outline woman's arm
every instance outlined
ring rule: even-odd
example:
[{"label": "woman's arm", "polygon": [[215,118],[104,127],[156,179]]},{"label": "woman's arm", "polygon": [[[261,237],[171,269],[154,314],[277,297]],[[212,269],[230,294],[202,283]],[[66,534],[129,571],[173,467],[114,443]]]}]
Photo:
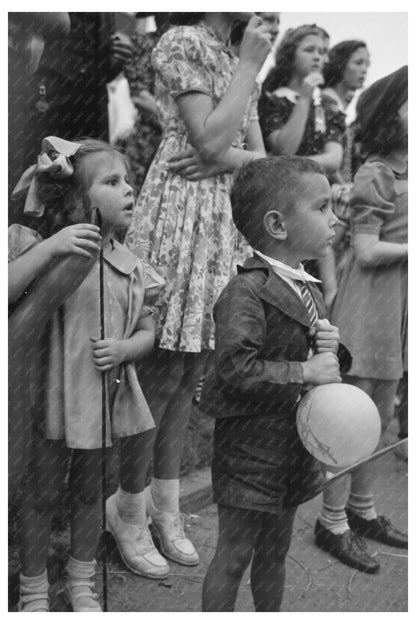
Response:
[{"label": "woman's arm", "polygon": [[218,158],[212,163],[206,163],[196,151],[192,148],[182,151],[170,158],[169,163],[169,168],[172,173],[175,173],[191,181],[195,181],[221,174],[237,170],[252,160],[266,157],[265,151],[259,123],[256,121],[250,125],[247,135],[247,150],[239,148],[229,148],[224,155]]},{"label": "woman's arm", "polygon": [[404,244],[380,241],[377,234],[358,233],[353,236],[353,244],[355,256],[359,265],[364,268],[400,262],[407,260],[408,254],[408,245]]},{"label": "woman's arm", "polygon": [[78,224],[63,229],[53,236],[41,242],[36,244],[25,253],[10,262],[8,266],[8,300],[11,304],[20,297],[35,278],[44,272],[57,257],[69,254],[76,254],[91,259],[99,250],[98,244],[101,239],[98,226],[90,224]]},{"label": "woman's arm", "polygon": [[319,164],[328,172],[332,172],[337,170],[342,164],[343,152],[342,145],[334,141],[329,142],[325,143],[323,151],[321,154],[306,156],[315,161]]},{"label": "woman's arm", "polygon": [[284,126],[270,133],[266,139],[266,146],[274,155],[289,154],[296,154],[303,137],[308,116],[310,101],[310,97],[300,97],[295,105],[289,118]]},{"label": "woman's arm", "polygon": [[176,100],[180,114],[185,123],[190,141],[193,146],[205,161],[209,162],[216,161],[223,156],[234,140],[241,123],[248,101],[254,86],[256,77],[264,62],[270,49],[270,42],[266,34],[261,30],[261,18],[253,15],[246,29],[242,42],[239,62],[228,89],[215,109],[210,95],[199,92],[187,92],[178,96]]}]

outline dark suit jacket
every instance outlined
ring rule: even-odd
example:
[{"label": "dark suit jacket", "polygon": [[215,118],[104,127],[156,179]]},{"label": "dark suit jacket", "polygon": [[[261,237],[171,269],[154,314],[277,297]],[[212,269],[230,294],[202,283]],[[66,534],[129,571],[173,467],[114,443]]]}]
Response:
[{"label": "dark suit jacket", "polygon": [[[215,368],[208,376],[203,388],[200,406],[202,411],[216,418],[272,414],[279,415],[292,411],[302,390],[303,378],[301,363],[307,360],[311,342],[309,334],[311,323],[305,306],[294,290],[281,278],[275,274],[271,266],[261,258],[255,256],[248,259],[243,267],[238,267],[238,275],[234,277],[222,292],[214,308],[216,329]],[[322,294],[315,284],[310,283],[310,290],[316,304],[319,317],[324,318],[326,314]],[[340,346],[339,354],[341,370],[345,373],[351,366],[351,357],[345,347]]]}]

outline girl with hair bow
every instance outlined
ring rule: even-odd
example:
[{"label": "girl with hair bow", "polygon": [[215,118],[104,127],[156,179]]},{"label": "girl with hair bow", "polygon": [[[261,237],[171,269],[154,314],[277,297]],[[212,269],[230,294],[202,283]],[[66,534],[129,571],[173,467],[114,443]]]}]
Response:
[{"label": "girl with hair bow", "polygon": [[[43,143],[38,165],[25,173],[17,192],[29,189],[24,210],[40,218],[38,231],[16,224],[9,228],[9,302],[14,305],[11,321],[25,309],[35,293],[45,305],[32,306],[26,326],[58,308],[45,325],[38,324],[39,334],[31,351],[27,418],[33,431],[30,447],[30,461],[21,515],[22,537],[19,611],[49,611],[48,581],[46,568],[52,513],[60,498],[72,449],[69,485],[71,496],[71,547],[64,593],[74,611],[87,612],[102,611],[94,588],[95,557],[100,527],[100,505],[102,406],[102,372],[107,376],[106,447],[111,447],[113,437],[120,438],[120,478],[122,487],[134,497],[136,493],[138,434],[154,427],[153,419],[140,387],[133,362],[152,349],[154,338],[154,329],[150,311],[144,304],[145,290],[161,286],[162,280],[148,269],[115,238],[117,232],[130,226],[133,208],[133,190],[127,180],[127,172],[123,156],[108,144],[90,138],[73,143],[49,136]],[[104,339],[98,339],[100,320],[99,264],[97,254],[103,245],[104,305],[107,334]],[[143,565],[149,560],[162,579],[170,570],[154,547],[149,534],[147,551],[142,553]],[[58,269],[64,283],[58,287],[60,294],[52,307],[45,298],[51,294],[49,275]],[[148,535],[146,519],[133,516],[130,508],[122,508],[119,513],[124,522],[142,526],[142,532]],[[72,286],[74,271],[69,272],[67,282],[61,264],[73,262],[75,256],[82,271]],[[98,207],[101,215],[101,230],[92,224]],[[13,341],[20,350],[18,327],[13,323]],[[15,384],[21,372],[15,368],[11,371]]]}]

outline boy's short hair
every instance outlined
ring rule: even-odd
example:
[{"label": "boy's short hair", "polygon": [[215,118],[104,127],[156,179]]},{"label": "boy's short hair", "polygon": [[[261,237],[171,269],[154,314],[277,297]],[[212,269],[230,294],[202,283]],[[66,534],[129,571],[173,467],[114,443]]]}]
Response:
[{"label": "boy's short hair", "polygon": [[289,155],[273,156],[251,161],[240,170],[234,182],[231,192],[231,202],[233,219],[237,228],[254,248],[264,237],[263,219],[266,213],[271,210],[276,210],[284,214],[293,206],[299,194],[299,182],[302,175],[314,173],[325,175],[320,165],[309,158]]}]

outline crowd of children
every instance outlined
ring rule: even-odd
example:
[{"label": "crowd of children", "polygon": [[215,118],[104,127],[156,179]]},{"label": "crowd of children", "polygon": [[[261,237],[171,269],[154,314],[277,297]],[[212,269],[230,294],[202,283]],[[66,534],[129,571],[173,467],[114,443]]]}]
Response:
[{"label": "crowd of children", "polygon": [[[155,580],[169,576],[169,559],[187,567],[199,564],[199,555],[184,531],[179,505],[179,470],[192,401],[198,381],[205,377],[199,409],[215,419],[212,477],[219,522],[217,548],[203,584],[203,611],[233,611],[241,577],[251,562],[251,587],[256,611],[279,611],[284,590],[285,566],[297,506],[324,491],[323,507],[315,528],[315,543],[347,564],[372,573],[380,567],[356,536],[368,536],[399,547],[407,547],[407,536],[375,511],[369,467],[353,473],[347,507],[345,481],[325,487],[320,465],[303,447],[295,427],[297,404],[306,388],[345,380],[365,390],[378,405],[384,431],[392,418],[398,383],[407,370],[407,66],[378,81],[360,95],[355,135],[346,133],[345,107],[355,89],[362,88],[370,58],[364,41],[346,41],[327,51],[328,34],[315,24],[288,30],[276,51],[274,65],[261,88],[257,78],[277,34],[281,14],[223,13],[172,13],[169,27],[153,48],[154,94],[162,137],[137,199],[129,182],[131,163],[117,148],[92,137],[45,137],[37,164],[24,174],[15,196],[22,199],[24,219],[9,228],[9,298],[11,317],[25,306],[35,288],[48,289],[47,276],[66,259],[75,257],[82,272],[81,284],[63,294],[54,311],[32,310],[42,317],[36,362],[27,362],[32,433],[21,517],[20,611],[49,611],[47,558],[52,516],[68,474],[71,497],[71,544],[65,594],[74,612],[102,611],[94,584],[95,558],[100,530],[103,451],[119,439],[119,487],[105,504],[106,529],[113,534],[125,565],[134,573]],[[160,552],[155,546],[147,522],[150,517],[159,536]],[[105,337],[98,335],[101,315],[105,317]],[[106,413],[102,414],[104,378]],[[150,462],[153,470],[150,485],[147,480]],[[357,156],[361,164],[352,180]],[[108,435],[102,439],[103,417]]]}]

